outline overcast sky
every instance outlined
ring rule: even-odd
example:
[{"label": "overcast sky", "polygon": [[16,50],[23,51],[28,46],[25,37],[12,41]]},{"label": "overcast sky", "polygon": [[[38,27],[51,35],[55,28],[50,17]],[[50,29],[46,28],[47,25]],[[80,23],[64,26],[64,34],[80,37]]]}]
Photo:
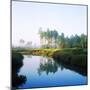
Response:
[{"label": "overcast sky", "polygon": [[59,33],[60,35],[62,32],[66,35],[64,36],[68,36],[77,34],[79,35],[83,33],[86,34],[87,32],[87,8],[86,6],[72,5],[56,4],[41,3],[25,2],[19,2],[13,1],[12,6],[12,44],[15,45],[19,45],[19,43],[20,39],[24,39],[27,43],[27,41],[32,41],[33,45],[36,44],[38,46],[40,43],[38,31],[41,26],[43,30],[47,30],[47,28],[51,29],[52,30],[56,29]]}]

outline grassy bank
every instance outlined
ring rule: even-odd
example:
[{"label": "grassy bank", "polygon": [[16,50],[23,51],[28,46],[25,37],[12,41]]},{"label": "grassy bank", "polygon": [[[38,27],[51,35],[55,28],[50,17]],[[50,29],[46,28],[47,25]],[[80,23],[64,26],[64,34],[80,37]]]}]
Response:
[{"label": "grassy bank", "polygon": [[41,48],[39,49],[27,49],[17,50],[13,50],[15,51],[25,55],[34,55],[47,56],[52,57],[53,53],[58,50],[60,49],[45,49]]},{"label": "grassy bank", "polygon": [[45,49],[42,48],[38,49],[19,49],[13,50],[20,53],[21,53],[25,55],[29,54],[34,55],[41,55],[48,56],[52,57],[55,53],[58,54],[76,54],[74,55],[83,54],[87,54],[87,50],[82,48],[71,48],[57,49],[52,48],[50,49]]},{"label": "grassy bank", "polygon": [[53,53],[53,57],[56,61],[64,63],[68,65],[77,67],[86,69],[87,71],[87,51],[84,49],[73,49],[69,50],[68,49],[64,50],[60,51],[60,50]]}]

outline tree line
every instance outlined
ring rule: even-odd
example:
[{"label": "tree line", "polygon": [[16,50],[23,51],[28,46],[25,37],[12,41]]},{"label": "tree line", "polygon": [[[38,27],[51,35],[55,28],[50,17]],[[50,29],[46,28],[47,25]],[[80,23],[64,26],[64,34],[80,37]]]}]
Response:
[{"label": "tree line", "polygon": [[71,35],[70,37],[66,36],[68,37],[65,37],[64,33],[59,34],[57,31],[58,30],[50,30],[49,28],[45,31],[42,30],[42,28],[39,29],[40,43],[42,48],[72,48],[76,47],[79,48],[87,48],[87,35],[83,34],[79,35],[75,34],[76,35]]}]

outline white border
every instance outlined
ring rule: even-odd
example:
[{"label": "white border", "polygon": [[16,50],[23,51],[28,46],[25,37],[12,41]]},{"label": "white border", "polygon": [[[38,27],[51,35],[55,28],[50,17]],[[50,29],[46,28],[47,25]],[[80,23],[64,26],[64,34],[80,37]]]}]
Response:
[{"label": "white border", "polygon": [[[10,0],[0,0],[0,90],[9,90],[10,88],[9,89],[10,85],[10,77],[11,79],[10,74],[11,74],[10,69],[10,63],[11,65],[10,58]],[[90,90],[90,81],[89,77],[88,77],[89,81],[88,80],[89,84],[88,82],[89,85],[85,86],[71,86],[61,87],[45,88],[40,88],[42,89],[38,88],[37,90]],[[90,9],[90,0],[31,0],[32,1],[50,2],[63,3],[79,4],[86,4],[88,5],[88,9]],[[90,25],[89,27],[90,22],[90,18],[88,17],[88,38],[90,38],[89,31]],[[88,58],[89,56],[88,62],[88,66],[90,66],[90,61],[89,52],[88,54]],[[88,15],[89,17],[90,15],[90,10],[88,10]],[[88,46],[89,46],[90,46],[90,42],[88,40],[89,44]],[[88,72],[89,75],[87,75],[90,76],[90,72]],[[35,90],[37,89],[33,89],[31,90]],[[90,47],[87,48],[89,49]],[[29,0],[27,0],[29,1],[31,1]],[[29,90],[28,88],[27,90]]]}]

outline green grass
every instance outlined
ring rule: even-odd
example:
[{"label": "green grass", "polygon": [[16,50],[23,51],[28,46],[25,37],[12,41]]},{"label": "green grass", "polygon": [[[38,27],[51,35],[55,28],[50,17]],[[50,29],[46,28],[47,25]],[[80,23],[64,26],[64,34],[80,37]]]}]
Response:
[{"label": "green grass", "polygon": [[17,49],[13,51],[19,52],[23,54],[37,55],[51,56],[52,57],[54,53],[58,53],[57,52],[60,54],[76,54],[74,55],[78,54],[76,55],[81,54],[87,54],[87,49],[77,48],[68,48],[60,49],[56,48],[58,49],[53,48],[47,49],[40,48],[38,49]]}]

